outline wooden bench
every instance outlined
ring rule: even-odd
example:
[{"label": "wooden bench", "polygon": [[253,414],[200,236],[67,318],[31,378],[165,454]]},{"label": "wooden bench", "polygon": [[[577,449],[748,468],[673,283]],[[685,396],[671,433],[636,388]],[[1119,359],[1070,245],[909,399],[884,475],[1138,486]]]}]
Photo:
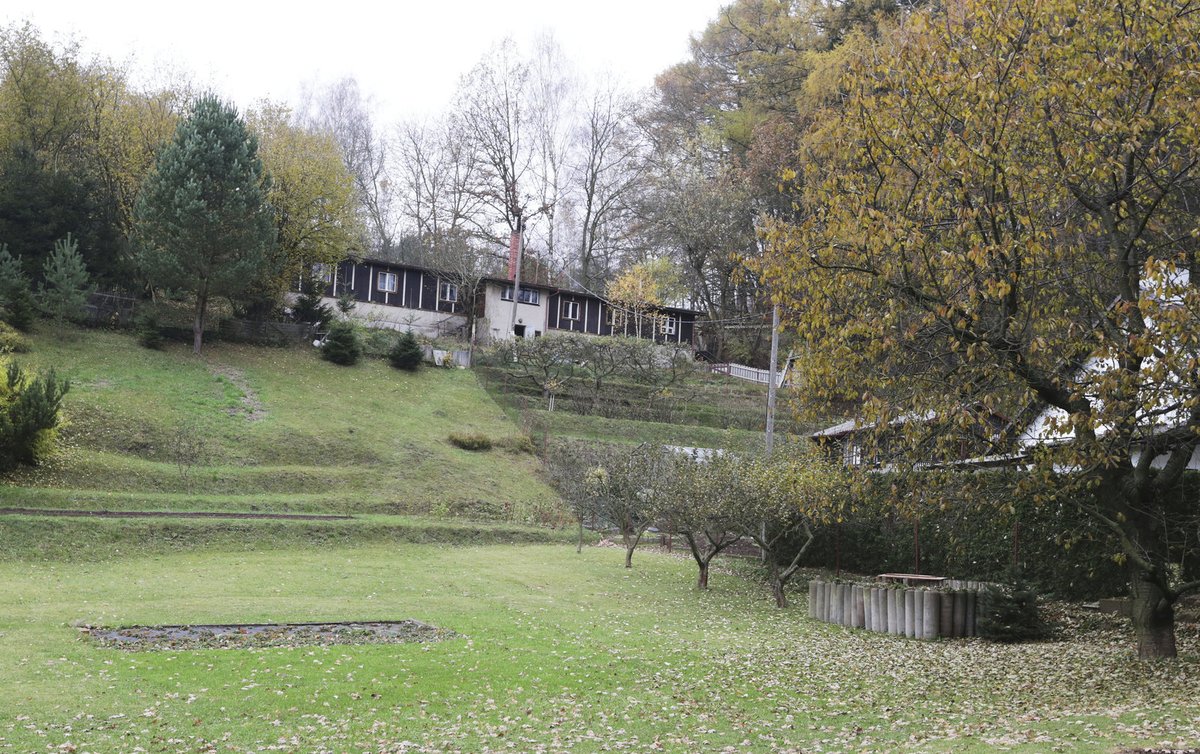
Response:
[{"label": "wooden bench", "polygon": [[877,580],[886,583],[901,583],[907,586],[939,586],[942,582],[946,581],[947,577],[917,574],[897,573],[885,573],[877,575]]}]

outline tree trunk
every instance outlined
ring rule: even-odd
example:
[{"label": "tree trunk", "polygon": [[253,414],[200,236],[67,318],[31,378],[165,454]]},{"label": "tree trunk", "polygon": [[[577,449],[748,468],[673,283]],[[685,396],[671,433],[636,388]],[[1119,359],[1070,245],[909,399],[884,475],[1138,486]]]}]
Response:
[{"label": "tree trunk", "polygon": [[703,561],[699,563],[699,571],[697,584],[697,588],[701,590],[707,590],[709,583],[709,561]]},{"label": "tree trunk", "polygon": [[636,543],[632,544],[632,545],[627,542],[626,545],[625,568],[630,569],[632,568],[632,558],[634,550],[636,547]]},{"label": "tree trunk", "polygon": [[1160,585],[1147,578],[1146,574],[1134,565],[1131,575],[1131,616],[1138,645],[1138,657],[1143,660],[1173,658],[1177,656],[1174,620],[1174,600],[1164,592]]},{"label": "tree trunk", "polygon": [[193,353],[197,355],[201,353],[203,334],[205,316],[206,312],[207,296],[206,288],[204,288],[197,294],[193,329]]},{"label": "tree trunk", "polygon": [[777,607],[782,609],[788,607],[788,603],[785,590],[785,583],[782,572],[778,564],[772,556],[768,556],[768,568],[769,578],[773,596],[776,602]]},{"label": "tree trunk", "polygon": [[578,535],[577,554],[581,554],[584,538],[584,522],[582,517],[580,517],[578,525]]}]

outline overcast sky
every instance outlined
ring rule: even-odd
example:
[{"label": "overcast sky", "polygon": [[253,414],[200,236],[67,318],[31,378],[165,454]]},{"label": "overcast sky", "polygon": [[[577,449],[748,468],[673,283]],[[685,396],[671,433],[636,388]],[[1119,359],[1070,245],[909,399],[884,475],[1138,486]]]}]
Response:
[{"label": "overcast sky", "polygon": [[174,69],[190,72],[195,79],[245,108],[260,98],[297,103],[303,85],[353,76],[372,99],[383,121],[433,114],[444,109],[457,82],[494,43],[509,35],[526,49],[533,38],[549,30],[573,63],[586,72],[612,72],[634,89],[650,86],[656,73],[687,57],[689,36],[700,33],[729,0],[609,0],[585,3],[566,0],[511,0],[505,3],[482,0],[335,0],[325,3],[218,0],[182,3],[136,0],[5,0],[0,6],[0,23],[30,20],[53,42],[74,36],[81,44],[84,57],[99,56],[127,62],[149,79]]}]

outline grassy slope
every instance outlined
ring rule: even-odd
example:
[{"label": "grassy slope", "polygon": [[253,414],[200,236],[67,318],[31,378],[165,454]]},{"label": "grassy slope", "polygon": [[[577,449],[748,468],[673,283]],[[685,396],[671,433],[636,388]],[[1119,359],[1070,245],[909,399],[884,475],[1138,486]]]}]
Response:
[{"label": "grassy slope", "polygon": [[[63,433],[66,449],[46,467],[14,475],[0,491],[0,505],[175,509],[280,510],[488,515],[511,520],[538,520],[552,514],[554,493],[536,478],[536,458],[503,452],[469,453],[448,444],[451,431],[478,431],[500,440],[519,432],[467,371],[424,370],[416,374],[400,373],[375,360],[347,369],[318,360],[312,351],[211,344],[199,360],[178,344],[160,353],[139,348],[127,335],[87,331],[65,342],[41,336],[23,361],[42,366],[54,365],[74,383],[66,403],[69,424]],[[261,420],[251,420],[244,399],[254,400],[265,414]],[[195,464],[178,464],[179,458],[195,458]]]},{"label": "grassy slope", "polygon": [[[555,411],[547,411],[547,402],[530,382],[500,368],[490,367],[479,370],[480,380],[513,419],[537,436],[628,444],[644,442],[694,447],[722,448],[743,451],[757,451],[763,449],[767,388],[763,385],[698,371],[669,390],[671,398],[656,400],[656,413],[639,410],[645,401],[646,386],[635,386],[610,379],[598,407],[591,405],[594,391],[584,378],[578,378],[556,402],[558,407]],[[789,431],[804,436],[815,427],[824,426],[823,420],[812,424],[798,422],[794,417],[790,390],[781,392],[777,425],[780,436]],[[670,415],[670,421],[648,420],[647,416],[665,412]],[[612,407],[619,403],[616,417],[604,415],[604,406]]]},{"label": "grassy slope", "polygon": [[[784,612],[771,608],[761,585],[727,573],[716,573],[710,594],[693,590],[694,569],[688,560],[644,552],[627,573],[617,551],[591,547],[580,557],[564,546],[449,548],[410,545],[235,553],[198,552],[82,563],[0,563],[0,656],[5,693],[0,695],[0,751],[249,751],[277,747],[290,751],[594,751],[603,749],[691,751],[1051,751],[1111,752],[1123,745],[1194,745],[1200,735],[1200,666],[1195,633],[1182,635],[1184,658],[1174,664],[1137,664],[1127,638],[1102,631],[1075,640],[1007,647],[971,641],[918,642],[817,624],[806,618],[803,603]],[[459,638],[433,645],[151,652],[134,654],[96,648],[78,638],[72,625],[384,619],[415,618],[457,631]]]}]

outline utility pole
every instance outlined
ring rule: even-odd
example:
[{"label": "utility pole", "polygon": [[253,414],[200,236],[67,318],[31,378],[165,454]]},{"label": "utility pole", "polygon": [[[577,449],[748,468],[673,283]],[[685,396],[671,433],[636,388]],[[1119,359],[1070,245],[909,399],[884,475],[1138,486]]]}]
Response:
[{"label": "utility pole", "polygon": [[[774,304],[772,314],[771,344],[766,424],[766,452],[768,456],[772,455],[774,444],[774,432],[776,401],[780,314],[778,303]],[[766,536],[766,520],[761,523],[761,537],[765,542]],[[761,562],[766,562],[767,554],[764,549],[761,553]]]},{"label": "utility pole", "polygon": [[515,336],[515,331],[520,293],[521,270],[523,254],[524,240],[523,229],[524,231],[524,217],[518,214],[516,232],[518,241],[516,260],[513,282],[513,294],[511,311],[509,332]]},{"label": "utility pole", "polygon": [[770,354],[769,377],[766,423],[766,451],[769,456],[773,451],[776,402],[777,390],[777,382],[780,318],[780,312],[778,304],[774,304],[772,314],[771,349]]}]

